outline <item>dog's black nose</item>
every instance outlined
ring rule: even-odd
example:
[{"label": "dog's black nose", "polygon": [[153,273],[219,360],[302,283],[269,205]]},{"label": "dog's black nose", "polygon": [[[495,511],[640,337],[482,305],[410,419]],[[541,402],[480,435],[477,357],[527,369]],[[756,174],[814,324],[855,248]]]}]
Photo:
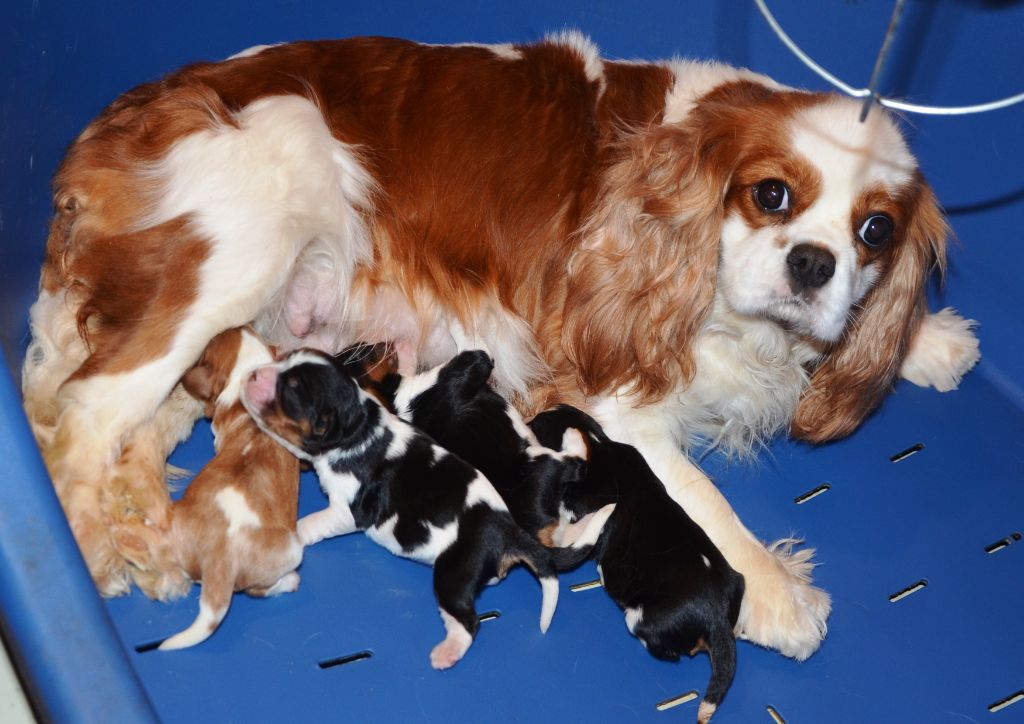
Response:
[{"label": "dog's black nose", "polygon": [[825,249],[811,244],[803,243],[794,247],[787,256],[787,262],[795,291],[811,288],[820,288],[831,279],[835,271],[835,258],[832,253]]}]

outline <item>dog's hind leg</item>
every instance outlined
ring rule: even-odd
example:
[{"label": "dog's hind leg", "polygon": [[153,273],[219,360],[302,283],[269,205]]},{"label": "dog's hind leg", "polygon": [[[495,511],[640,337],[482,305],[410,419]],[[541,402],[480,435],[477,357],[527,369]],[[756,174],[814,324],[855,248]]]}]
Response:
[{"label": "dog's hind leg", "polygon": [[465,550],[460,554],[458,542],[437,558],[434,565],[434,590],[446,631],[446,638],[434,647],[430,655],[431,665],[436,669],[443,670],[451,667],[463,657],[470,647],[479,627],[478,617],[475,608],[475,596],[481,585],[479,567],[480,555],[467,556]]},{"label": "dog's hind leg", "polygon": [[294,570],[300,565],[303,555],[303,546],[294,530],[276,526],[247,532],[250,542],[247,547],[245,568],[255,574],[241,575],[240,587],[244,589],[247,595],[258,597],[269,597],[296,591],[300,581],[299,574]]}]

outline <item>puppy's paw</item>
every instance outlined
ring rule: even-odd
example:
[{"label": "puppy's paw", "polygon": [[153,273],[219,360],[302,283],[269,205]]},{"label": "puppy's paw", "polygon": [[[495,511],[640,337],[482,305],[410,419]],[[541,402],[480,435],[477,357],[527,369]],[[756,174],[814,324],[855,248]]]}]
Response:
[{"label": "puppy's paw", "polygon": [[287,593],[291,593],[296,591],[300,582],[300,577],[297,572],[293,571],[284,575],[274,584],[267,589],[266,596],[275,596]]},{"label": "puppy's paw", "polygon": [[785,538],[762,550],[743,570],[746,586],[737,627],[739,637],[778,651],[787,656],[800,660],[806,659],[817,650],[827,631],[827,621],[831,608],[831,600],[828,593],[811,585],[811,577],[813,550],[806,548],[793,552],[793,546],[800,541]]},{"label": "puppy's paw", "polygon": [[314,513],[301,518],[296,525],[296,530],[300,543],[305,547],[317,543],[325,538],[321,517]]},{"label": "puppy's paw", "polygon": [[461,659],[472,644],[473,636],[467,628],[442,607],[439,611],[447,633],[446,637],[442,642],[435,646],[430,655],[431,664],[434,669],[442,670],[450,668]]},{"label": "puppy's paw", "polygon": [[430,658],[431,664],[434,669],[443,670],[450,668],[464,656],[466,648],[462,646],[461,642],[448,638],[439,644],[431,651]]},{"label": "puppy's paw", "polygon": [[924,387],[930,386],[942,392],[956,389],[963,376],[980,360],[979,342],[975,333],[976,321],[962,318],[951,308],[945,308],[939,312],[926,315],[912,341],[900,371],[901,376],[916,385]]}]

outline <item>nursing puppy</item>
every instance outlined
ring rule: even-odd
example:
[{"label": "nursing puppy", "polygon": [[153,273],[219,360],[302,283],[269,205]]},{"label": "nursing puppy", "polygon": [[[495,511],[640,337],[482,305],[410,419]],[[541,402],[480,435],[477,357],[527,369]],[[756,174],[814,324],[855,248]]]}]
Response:
[{"label": "nursing puppy", "polygon": [[[299,461],[286,449],[264,434],[247,413],[239,398],[241,386],[253,369],[273,361],[273,354],[251,330],[236,328],[214,337],[195,366],[183,376],[182,386],[205,405],[215,437],[215,455],[193,480],[181,499],[171,507],[169,533],[157,541],[155,530],[120,529],[115,538],[121,550],[140,547],[133,544],[132,535],[150,536],[148,548],[161,558],[159,568],[166,571],[182,570],[191,579],[202,582],[199,616],[189,628],[165,640],[159,647],[164,650],[190,647],[208,638],[224,619],[235,590],[260,598],[296,590],[300,579],[295,570],[302,560],[303,548],[296,531]],[[175,585],[169,581],[163,588]]]},{"label": "nursing puppy", "polygon": [[699,526],[670,497],[641,454],[632,446],[612,441],[591,417],[570,406],[559,406],[537,416],[529,423],[542,445],[560,440],[571,427],[584,432],[590,454],[589,473],[579,485],[569,487],[561,504],[573,515],[583,515],[613,501],[617,504],[597,542],[594,552],[604,589],[625,612],[626,626],[656,658],[678,662],[681,655],[706,650],[711,658],[712,674],[697,715],[700,724],[708,723],[733,680],[736,663],[735,629],[745,585],[743,576],[733,569]]},{"label": "nursing puppy", "polygon": [[[394,554],[434,565],[434,590],[448,636],[431,651],[432,667],[448,669],[464,656],[480,626],[473,602],[487,581],[503,578],[513,565],[523,562],[539,577],[543,593],[540,628],[546,632],[556,607],[559,589],[551,553],[516,525],[501,497],[484,475],[390,412],[374,397],[362,390],[339,362],[322,353],[299,349],[276,363],[260,367],[247,379],[242,400],[259,426],[297,456],[311,462],[330,501],[329,506],[300,520],[298,533],[306,546],[328,537],[360,530]],[[581,561],[587,551],[577,551]]]},{"label": "nursing puppy", "polygon": [[[577,549],[590,545],[611,513],[611,508],[583,516],[566,527],[562,526],[559,505],[567,485],[586,474],[586,446],[579,431],[569,427],[554,449],[542,446],[517,410],[488,383],[495,363],[484,350],[463,351],[444,364],[414,376],[399,375],[399,356],[389,344],[356,344],[336,356],[346,371],[397,415],[482,472],[500,493],[516,523],[546,546],[555,546],[556,536],[572,541]],[[557,568],[566,558],[570,565],[579,565],[579,555],[563,556],[554,553]]]}]

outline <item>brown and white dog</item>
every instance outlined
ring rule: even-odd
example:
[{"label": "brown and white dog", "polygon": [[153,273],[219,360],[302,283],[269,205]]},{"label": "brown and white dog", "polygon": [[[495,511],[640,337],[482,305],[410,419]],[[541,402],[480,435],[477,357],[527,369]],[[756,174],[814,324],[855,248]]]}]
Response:
[{"label": "brown and white dog", "polygon": [[[124,592],[128,579],[106,536],[111,519],[126,508],[157,519],[166,503],[153,455],[123,460],[122,450],[165,451],[192,424],[188,405],[169,392],[215,333],[251,321],[272,343],[338,350],[354,340],[395,340],[405,352],[404,371],[441,363],[458,349],[450,330],[459,324],[494,354],[496,383],[528,413],[564,401],[588,409],[612,436],[639,448],[668,489],[747,581],[738,627],[742,636],[800,659],[812,654],[823,637],[831,600],[810,583],[811,551],[763,545],[741,523],[721,494],[684,452],[691,438],[707,438],[727,450],[746,452],[779,430],[816,443],[847,435],[873,410],[907,365],[914,381],[951,387],[979,356],[970,324],[949,311],[927,317],[923,287],[930,270],[943,267],[947,226],[893,119],[880,110],[858,124],[858,101],[793,90],[754,73],[714,63],[607,61],[580,33],[567,32],[534,44],[431,46],[393,39],[363,38],[254,48],[224,62],[196,64],[120,96],[72,144],[55,177],[55,206],[23,377],[26,409],[82,550],[103,593]],[[127,467],[151,486],[131,492],[121,507],[107,505],[113,473]]]},{"label": "brown and white dog", "polygon": [[303,558],[303,547],[296,532],[300,462],[290,452],[262,432],[243,406],[241,392],[252,370],[273,361],[271,350],[249,329],[234,328],[215,336],[196,363],[182,378],[183,388],[203,403],[215,436],[215,456],[195,477],[180,500],[171,506],[166,533],[149,527],[116,525],[113,533],[118,550],[141,569],[160,571],[152,592],[163,600],[185,593],[191,580],[202,581],[199,615],[189,628],[165,640],[159,647],[164,650],[191,647],[213,634],[226,614],[235,590],[254,596],[265,597],[296,590],[300,577],[295,571]]}]

